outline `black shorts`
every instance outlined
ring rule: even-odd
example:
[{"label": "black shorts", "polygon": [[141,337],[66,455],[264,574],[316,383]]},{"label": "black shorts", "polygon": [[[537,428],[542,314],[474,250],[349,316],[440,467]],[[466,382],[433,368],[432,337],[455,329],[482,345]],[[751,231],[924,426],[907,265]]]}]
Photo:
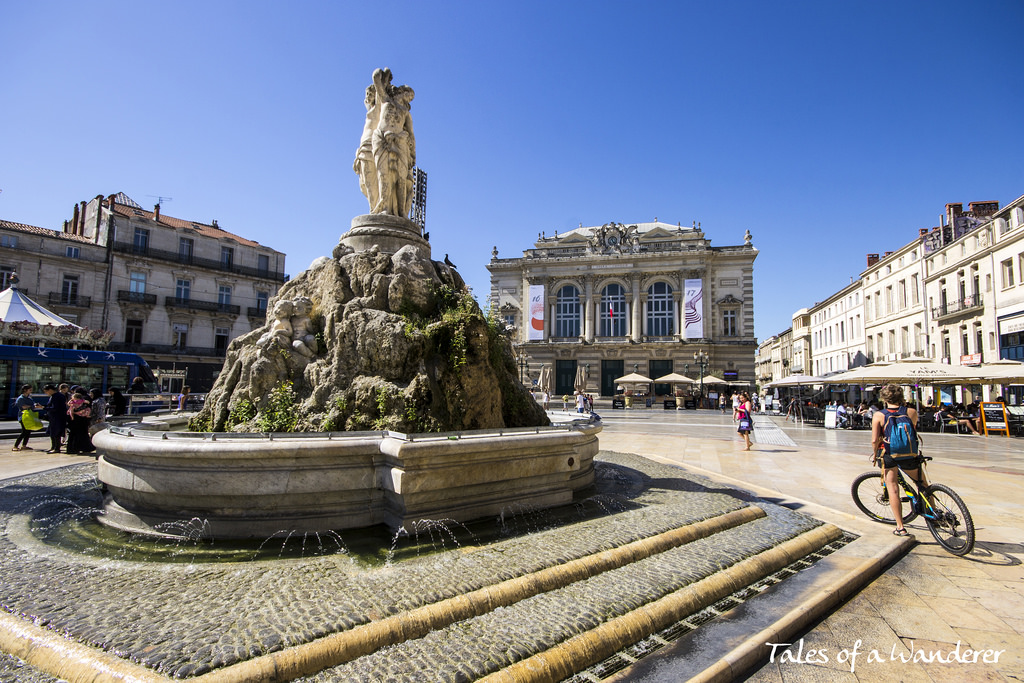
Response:
[{"label": "black shorts", "polygon": [[886,468],[891,469],[898,467],[906,471],[919,469],[921,464],[922,460],[920,455],[915,455],[892,457],[887,453],[883,453],[883,463]]}]

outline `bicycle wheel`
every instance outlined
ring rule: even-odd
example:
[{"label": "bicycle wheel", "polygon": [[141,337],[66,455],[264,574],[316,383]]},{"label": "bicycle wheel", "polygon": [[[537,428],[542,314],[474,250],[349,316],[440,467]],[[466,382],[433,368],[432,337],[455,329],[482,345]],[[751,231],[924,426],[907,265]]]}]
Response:
[{"label": "bicycle wheel", "polygon": [[[851,488],[852,497],[857,507],[873,521],[892,525],[896,523],[888,498],[888,492],[882,485],[882,481],[879,470],[861,474],[854,481]],[[902,507],[905,512],[903,519],[904,525],[916,517],[916,513],[905,495],[901,497]]]},{"label": "bicycle wheel", "polygon": [[952,489],[944,485],[935,484],[925,489],[925,494],[931,503],[936,519],[926,513],[925,518],[928,527],[936,541],[952,554],[962,556],[970,553],[974,546],[975,532],[973,520],[964,502]]}]

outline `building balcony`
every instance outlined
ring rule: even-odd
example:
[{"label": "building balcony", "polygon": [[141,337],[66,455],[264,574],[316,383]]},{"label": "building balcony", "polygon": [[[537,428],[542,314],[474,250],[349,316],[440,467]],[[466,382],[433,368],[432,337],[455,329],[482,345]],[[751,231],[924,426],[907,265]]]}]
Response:
[{"label": "building balcony", "polygon": [[53,306],[60,306],[80,308],[89,308],[91,304],[91,297],[80,295],[71,295],[61,292],[50,292],[48,295],[48,305]]},{"label": "building balcony", "polygon": [[265,319],[267,311],[266,308],[258,307],[247,307],[247,313],[248,317],[252,318]]},{"label": "building balcony", "polygon": [[168,251],[148,247],[142,247],[128,242],[115,242],[113,248],[116,253],[128,254],[143,258],[147,258],[224,272],[234,273],[240,275],[270,280],[282,283],[289,281],[287,275],[268,270],[239,265],[233,262],[215,260],[198,257],[191,254]]},{"label": "building balcony", "polygon": [[136,292],[124,290],[119,290],[117,296],[117,301],[122,302],[150,305],[155,305],[157,302],[157,298],[155,294],[149,294],[141,292]]},{"label": "building balcony", "polygon": [[165,306],[168,308],[185,308],[193,310],[199,310],[236,315],[240,313],[240,306],[209,301],[205,301],[189,298],[185,298],[169,296],[165,298]]},{"label": "building balcony", "polygon": [[932,308],[932,318],[937,321],[947,318],[983,309],[983,296],[979,293],[972,296],[968,296],[961,300],[951,302]]},{"label": "building balcony", "polygon": [[183,346],[179,346],[171,344],[131,344],[124,342],[111,342],[107,349],[111,351],[119,351],[135,353],[145,356],[160,355],[174,355],[222,358],[226,356],[226,348]]}]

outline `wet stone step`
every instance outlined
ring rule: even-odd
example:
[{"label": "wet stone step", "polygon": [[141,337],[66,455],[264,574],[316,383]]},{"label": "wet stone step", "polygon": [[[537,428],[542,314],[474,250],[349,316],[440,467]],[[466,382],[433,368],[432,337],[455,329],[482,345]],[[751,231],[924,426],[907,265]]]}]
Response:
[{"label": "wet stone step", "polygon": [[300,680],[306,683],[359,680],[420,681],[427,670],[438,681],[473,681],[632,611],[819,526],[819,522],[779,508],[773,514],[616,569],[434,631],[422,638],[402,643]]}]

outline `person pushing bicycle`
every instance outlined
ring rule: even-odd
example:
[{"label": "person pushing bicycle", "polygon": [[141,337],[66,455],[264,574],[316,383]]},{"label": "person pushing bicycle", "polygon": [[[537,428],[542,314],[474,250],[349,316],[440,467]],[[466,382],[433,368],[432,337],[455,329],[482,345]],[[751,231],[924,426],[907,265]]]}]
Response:
[{"label": "person pushing bicycle", "polygon": [[897,466],[922,487],[928,487],[920,470],[919,439],[917,434],[918,412],[913,408],[907,406],[902,388],[895,384],[887,384],[878,393],[885,407],[872,417],[872,465],[882,459],[884,482],[889,493],[888,498],[897,526],[893,534],[899,536],[909,535],[903,524],[902,504],[897,481]]}]

